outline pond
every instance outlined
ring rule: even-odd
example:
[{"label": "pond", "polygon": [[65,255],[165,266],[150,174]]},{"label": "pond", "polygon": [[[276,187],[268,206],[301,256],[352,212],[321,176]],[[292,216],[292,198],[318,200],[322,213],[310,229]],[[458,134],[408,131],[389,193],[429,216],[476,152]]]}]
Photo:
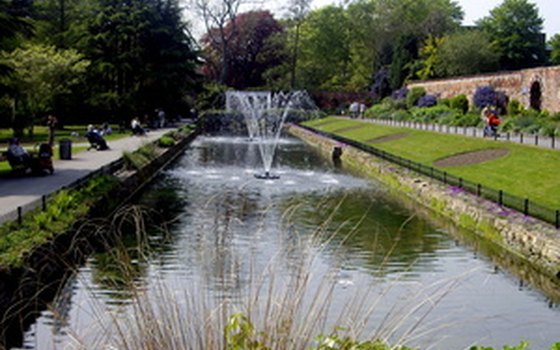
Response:
[{"label": "pond", "polygon": [[[80,344],[92,349],[108,343],[120,348],[138,348],[140,334],[148,329],[149,320],[156,319],[191,348],[218,348],[223,339],[203,333],[216,326],[218,334],[235,312],[250,316],[255,326],[273,332],[275,322],[291,325],[284,330],[294,342],[283,348],[295,348],[312,345],[314,337],[340,326],[361,340],[378,336],[394,344],[403,344],[424,349],[462,349],[477,344],[496,347],[528,340],[533,348],[545,349],[560,338],[560,310],[554,284],[498,249],[481,244],[475,237],[437,220],[392,195],[378,183],[362,179],[333,166],[331,162],[297,139],[282,136],[272,172],[280,176],[278,180],[259,180],[253,176],[260,163],[257,146],[248,139],[232,137],[198,137],[180,160],[162,173],[137,202],[166,221],[166,230],[151,230],[140,250],[121,249],[140,245],[135,235],[124,236],[121,248],[94,255],[67,280],[55,299],[25,334],[24,348],[51,349]],[[540,286],[541,290],[526,282],[527,278]],[[296,342],[300,335],[309,341]]]}]

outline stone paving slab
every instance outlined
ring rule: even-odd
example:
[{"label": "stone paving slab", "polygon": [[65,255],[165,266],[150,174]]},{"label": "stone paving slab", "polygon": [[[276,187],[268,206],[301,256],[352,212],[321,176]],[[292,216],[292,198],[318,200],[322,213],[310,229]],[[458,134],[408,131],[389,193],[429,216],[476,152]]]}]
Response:
[{"label": "stone paving slab", "polygon": [[24,207],[40,200],[43,195],[47,195],[73,183],[81,178],[122,157],[123,151],[134,151],[144,144],[158,139],[171,129],[159,129],[150,132],[145,136],[133,136],[108,142],[110,149],[105,151],[91,150],[73,154],[71,160],[57,160],[53,161],[55,170],[53,175],[0,178],[0,223],[14,219],[17,212],[17,207]]}]

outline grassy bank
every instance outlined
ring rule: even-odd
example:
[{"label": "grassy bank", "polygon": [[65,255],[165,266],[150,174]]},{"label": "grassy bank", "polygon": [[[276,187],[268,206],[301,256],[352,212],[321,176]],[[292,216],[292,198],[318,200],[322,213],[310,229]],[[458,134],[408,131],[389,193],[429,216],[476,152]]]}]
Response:
[{"label": "grassy bank", "polygon": [[[560,152],[525,145],[432,132],[387,126],[356,120],[341,119],[331,117],[304,123],[319,130],[329,132],[367,144],[391,153],[447,172],[451,174],[482,185],[507,192],[553,208],[560,208],[560,182],[557,175],[560,171]],[[509,154],[503,157],[476,164],[448,167],[439,167],[434,164],[438,160],[455,155],[475,151],[500,148],[509,150]],[[402,133],[402,137],[382,142],[376,142],[379,138]]]},{"label": "grassy bank", "polygon": [[[48,201],[45,211],[38,208],[24,215],[21,226],[14,222],[0,225],[0,267],[17,267],[22,265],[26,255],[35,248],[44,244],[54,237],[71,229],[76,222],[86,218],[89,211],[100,199],[118,185],[117,180],[110,176],[101,175],[90,180],[82,187],[75,189],[59,191]],[[133,168],[138,169],[146,165],[159,156],[164,150],[187,136],[192,132],[192,128],[186,127],[176,131],[172,131],[161,138],[167,139],[165,146],[160,146],[159,142],[147,144],[133,152],[124,154],[125,163],[130,163],[129,159],[139,159]],[[109,212],[111,208],[106,208]]]}]

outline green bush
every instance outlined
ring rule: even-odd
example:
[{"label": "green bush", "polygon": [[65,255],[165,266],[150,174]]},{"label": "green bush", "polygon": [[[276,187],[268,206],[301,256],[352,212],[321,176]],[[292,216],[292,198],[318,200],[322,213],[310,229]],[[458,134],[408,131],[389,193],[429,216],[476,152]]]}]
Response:
[{"label": "green bush", "polygon": [[410,109],[417,105],[418,100],[422,97],[426,95],[426,90],[422,87],[413,87],[408,93],[406,99],[406,105],[408,109]]},{"label": "green bush", "polygon": [[14,222],[10,222],[0,225],[0,266],[19,266],[23,263],[25,254],[31,251],[56,236],[70,229],[77,220],[84,218],[94,203],[98,200],[100,196],[106,193],[118,183],[108,176],[101,176],[90,180],[81,188],[74,190],[62,190],[55,194],[47,204],[46,212],[39,208],[30,212],[25,215],[21,226]]},{"label": "green bush", "polygon": [[438,100],[438,104],[441,105],[449,107],[451,107],[451,99],[447,98],[442,98]]},{"label": "green bush", "polygon": [[402,121],[411,120],[412,118],[412,117],[411,113],[405,110],[396,110],[391,115],[393,120]]},{"label": "green bush", "polygon": [[540,130],[540,133],[545,136],[551,137],[552,136],[558,136],[559,134],[559,127],[558,123],[547,123],[547,124],[543,126]]},{"label": "green bush", "polygon": [[377,119],[391,119],[392,115],[392,114],[395,110],[394,109],[390,104],[386,103],[382,103],[374,105],[373,106],[365,111],[364,116],[368,118]]},{"label": "green bush", "polygon": [[479,115],[475,113],[465,113],[467,114],[460,115],[449,125],[463,126],[467,127],[468,126],[479,126],[482,122],[482,121]]},{"label": "green bush", "polygon": [[158,145],[163,148],[168,148],[173,146],[177,143],[176,142],[174,138],[170,136],[164,135],[158,141]]},{"label": "green bush", "polygon": [[450,99],[450,103],[449,107],[460,111],[464,114],[468,113],[469,107],[469,101],[466,95],[462,94],[460,94]]},{"label": "green bush", "polygon": [[432,107],[425,107],[421,108],[417,107],[411,109],[412,119],[415,121],[427,123],[440,123],[445,120],[453,120],[458,117],[461,113],[457,111],[446,106],[441,105],[437,105]]},{"label": "green bush", "polygon": [[513,99],[509,101],[507,108],[507,114],[510,116],[516,116],[521,114],[524,110],[524,108],[520,101],[515,99]]},{"label": "green bush", "polygon": [[385,97],[381,103],[389,106],[395,110],[402,109],[406,109],[406,100],[404,99],[395,99],[391,97]]}]

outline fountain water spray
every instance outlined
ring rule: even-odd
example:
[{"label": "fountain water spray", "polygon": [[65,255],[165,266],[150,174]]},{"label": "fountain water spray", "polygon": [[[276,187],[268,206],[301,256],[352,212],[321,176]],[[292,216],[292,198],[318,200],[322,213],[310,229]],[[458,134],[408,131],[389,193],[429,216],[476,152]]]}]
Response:
[{"label": "fountain water spray", "polygon": [[279,176],[271,174],[271,169],[280,133],[290,109],[300,107],[302,101],[309,98],[305,92],[300,91],[284,93],[233,91],[228,91],[226,101],[226,109],[232,111],[238,111],[243,115],[247,128],[250,140],[257,142],[264,167],[264,174],[255,174],[255,177],[262,179],[277,179]]}]

